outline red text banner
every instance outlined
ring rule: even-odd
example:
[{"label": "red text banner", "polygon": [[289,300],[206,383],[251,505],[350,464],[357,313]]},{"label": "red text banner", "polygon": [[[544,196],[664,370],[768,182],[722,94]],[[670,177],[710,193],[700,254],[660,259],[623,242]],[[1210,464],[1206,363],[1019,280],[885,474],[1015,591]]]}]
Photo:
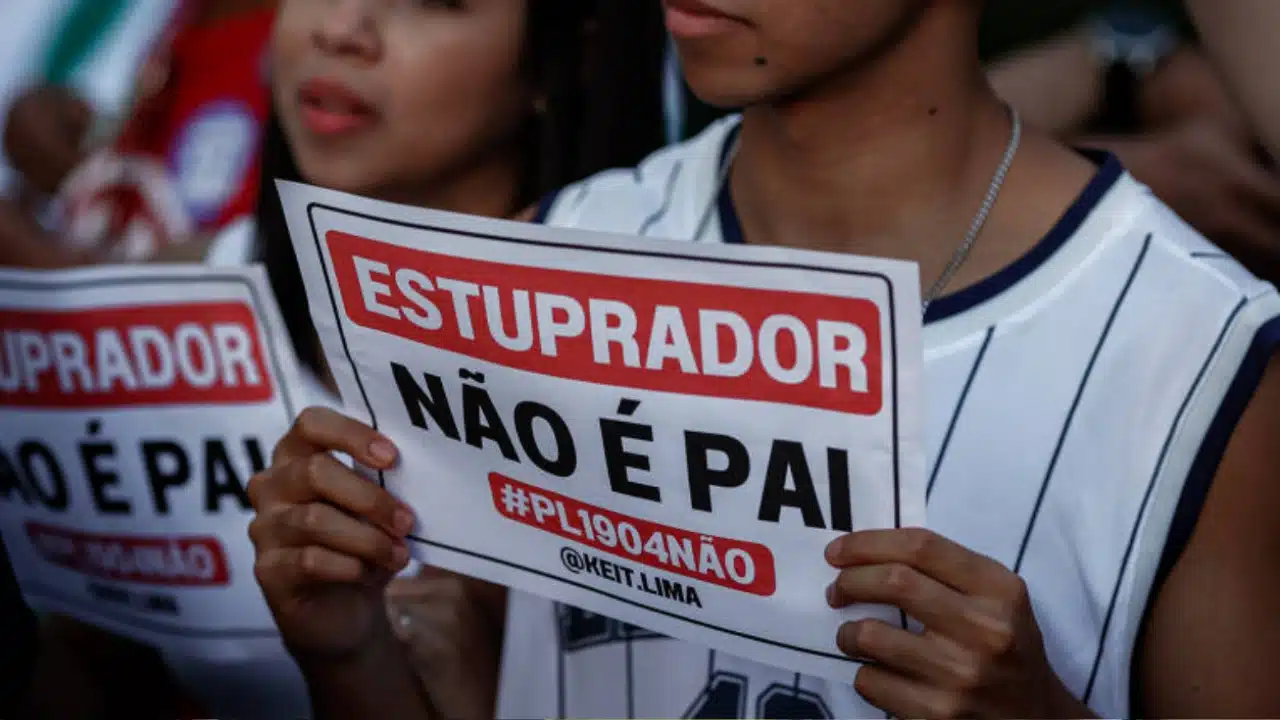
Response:
[{"label": "red text banner", "polygon": [[41,557],[53,564],[93,576],[129,582],[178,587],[205,586],[223,586],[229,583],[227,560],[217,537],[118,535],[89,534],[28,521],[25,526],[29,539]]},{"label": "red text banner", "polygon": [[271,399],[274,393],[258,339],[259,330],[251,307],[238,302],[212,302],[58,311],[0,310],[0,404],[7,406],[60,408],[150,405],[214,404],[218,405],[261,402]]},{"label": "red text banner", "polygon": [[862,415],[879,414],[884,401],[879,308],[870,300],[661,280],[635,279],[473,260],[385,244],[333,230],[325,235],[347,315],[356,324],[406,339],[529,372],[620,387],[798,405]]},{"label": "red text banner", "polygon": [[769,596],[777,590],[774,558],[769,549],[761,544],[711,536],[624,515],[607,509],[586,504],[567,496],[545,490],[493,473],[490,482],[495,508],[506,518],[644,565],[754,595]]}]

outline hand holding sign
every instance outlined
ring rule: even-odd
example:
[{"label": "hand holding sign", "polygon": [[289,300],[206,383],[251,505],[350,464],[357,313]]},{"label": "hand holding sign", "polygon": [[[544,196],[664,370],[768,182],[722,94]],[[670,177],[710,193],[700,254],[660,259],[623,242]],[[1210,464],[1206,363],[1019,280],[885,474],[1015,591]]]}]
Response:
[{"label": "hand holding sign", "polygon": [[833,613],[819,595],[831,572],[820,551],[837,533],[924,523],[924,492],[920,421],[920,319],[918,279],[911,266],[886,260],[800,254],[769,249],[680,245],[411,210],[286,183],[280,190],[317,330],[348,412],[396,442],[403,455],[395,468],[379,474],[379,483],[417,512],[424,535],[407,538],[421,561],[742,657],[846,682],[856,666],[833,642],[842,620],[873,616],[892,623],[898,614],[880,605]]},{"label": "hand holding sign", "polygon": [[414,524],[412,513],[383,489],[359,476],[332,456],[331,451],[346,452],[362,464],[377,469],[389,468],[396,462],[396,448],[369,427],[325,408],[306,409],[277,446],[270,467],[251,480],[248,491],[257,514],[249,529],[257,554],[255,572],[287,645],[296,652],[325,656],[344,655],[363,646],[379,621],[385,622],[382,594],[393,574],[406,566],[409,556],[404,540]]},{"label": "hand holding sign", "polygon": [[922,528],[856,532],[837,539],[826,548],[827,561],[842,571],[828,590],[828,602],[837,609],[857,603],[892,604],[923,623],[924,631],[918,634],[869,618],[841,626],[836,643],[850,656],[879,663],[860,667],[854,686],[868,701],[898,717],[1087,717],[1090,711],[1073,699],[1046,659],[1042,637],[1022,578],[998,563]]}]

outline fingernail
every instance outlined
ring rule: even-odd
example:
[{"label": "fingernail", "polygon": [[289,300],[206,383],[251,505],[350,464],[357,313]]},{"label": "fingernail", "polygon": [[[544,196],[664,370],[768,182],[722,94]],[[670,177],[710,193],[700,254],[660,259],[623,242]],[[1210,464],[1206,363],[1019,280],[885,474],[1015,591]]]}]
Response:
[{"label": "fingernail", "polygon": [[832,607],[836,607],[836,588],[834,582],[826,588],[825,594],[828,605]]},{"label": "fingernail", "polygon": [[409,560],[409,551],[406,545],[398,544],[393,549],[393,558],[394,569],[398,571],[404,568],[407,564]]},{"label": "fingernail", "polygon": [[825,558],[828,564],[835,565],[838,558],[838,550],[839,538],[830,542],[826,547],[824,553]]},{"label": "fingernail", "polygon": [[408,509],[402,508],[396,510],[393,517],[394,529],[401,536],[407,535],[413,528],[415,523],[414,515]]},{"label": "fingernail", "polygon": [[383,438],[378,438],[370,443],[368,450],[371,457],[375,462],[385,466],[389,465],[395,460],[397,452],[395,447],[390,441]]}]

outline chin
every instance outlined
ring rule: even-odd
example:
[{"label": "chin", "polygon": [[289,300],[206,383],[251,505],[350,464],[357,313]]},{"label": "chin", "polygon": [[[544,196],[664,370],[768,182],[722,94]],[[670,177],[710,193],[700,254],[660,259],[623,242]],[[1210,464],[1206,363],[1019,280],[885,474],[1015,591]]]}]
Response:
[{"label": "chin", "polygon": [[370,195],[374,184],[369,181],[368,173],[363,171],[353,159],[348,157],[309,157],[299,156],[297,160],[299,173],[303,181],[309,184],[325,188],[358,195]]},{"label": "chin", "polygon": [[684,69],[685,78],[692,92],[703,102],[714,107],[724,109],[737,109],[762,102],[775,95],[770,85],[758,77],[746,77],[749,73],[744,73],[741,66],[729,67],[710,67],[702,65],[686,65]]}]

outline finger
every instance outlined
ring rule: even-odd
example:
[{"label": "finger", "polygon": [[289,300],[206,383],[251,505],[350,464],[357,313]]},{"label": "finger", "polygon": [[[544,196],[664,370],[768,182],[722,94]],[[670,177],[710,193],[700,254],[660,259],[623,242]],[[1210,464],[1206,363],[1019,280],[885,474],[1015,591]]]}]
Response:
[{"label": "finger", "polygon": [[1012,591],[1017,576],[995,560],[969,550],[931,531],[921,528],[898,528],[900,529],[860,531],[842,536],[831,542],[826,549],[826,559],[833,567],[842,568],[863,565],[907,565],[966,594],[981,595],[992,590]]},{"label": "finger", "polygon": [[313,454],[305,463],[297,463],[293,473],[302,476],[303,480],[295,480],[290,487],[306,483],[304,493],[325,501],[352,515],[378,526],[396,538],[404,538],[412,531],[415,521],[412,511],[382,487],[360,476],[328,453]]},{"label": "finger", "polygon": [[358,462],[374,469],[387,469],[393,465],[397,456],[397,450],[391,441],[367,425],[330,409],[319,407],[308,407],[301,412],[290,430],[277,446],[273,454],[273,463],[277,458],[307,456],[318,450],[346,452]]},{"label": "finger", "polygon": [[986,625],[981,609],[972,599],[908,566],[900,564],[853,567],[841,571],[828,590],[828,602],[834,609],[860,603],[889,605],[899,608],[925,625],[928,629],[962,641],[982,641],[982,630]]},{"label": "finger", "polygon": [[862,665],[854,678],[854,688],[866,701],[897,718],[955,718],[968,716],[968,710],[958,693],[939,688],[922,681],[906,677],[886,668],[872,665]]},{"label": "finger", "polygon": [[288,474],[282,466],[273,466],[250,476],[246,484],[246,493],[254,510],[260,513],[272,505],[280,501],[283,490],[280,486],[289,482]]},{"label": "finger", "polygon": [[406,546],[375,527],[360,521],[326,504],[314,503],[284,508],[274,512],[279,516],[279,545],[296,547],[319,546],[394,572],[401,570],[408,561],[408,550]]},{"label": "finger", "polygon": [[836,641],[841,651],[852,658],[881,665],[905,676],[930,682],[943,687],[970,687],[976,664],[964,648],[937,634],[916,634],[873,618],[843,624],[839,629]]},{"label": "finger", "polygon": [[313,584],[354,584],[362,582],[367,578],[364,564],[357,559],[320,547],[311,546],[306,548],[288,547],[273,548],[258,555],[255,565],[255,575],[260,585],[269,598],[278,594],[295,593],[302,587]]}]

